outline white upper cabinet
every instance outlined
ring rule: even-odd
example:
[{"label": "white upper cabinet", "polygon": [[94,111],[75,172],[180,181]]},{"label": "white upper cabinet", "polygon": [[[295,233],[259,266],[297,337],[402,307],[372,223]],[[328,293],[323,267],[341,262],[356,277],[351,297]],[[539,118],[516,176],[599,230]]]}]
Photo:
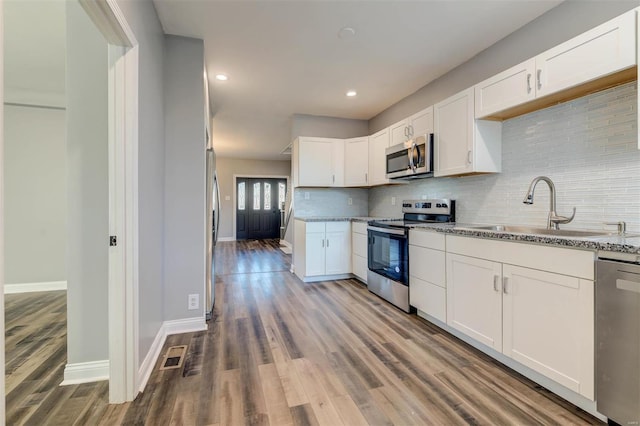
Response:
[{"label": "white upper cabinet", "polygon": [[[636,63],[636,11],[632,10],[549,50],[490,78],[475,86],[475,117],[505,119],[548,106],[563,100],[568,100],[616,83],[631,80],[637,76],[635,72],[620,72],[631,69]],[[602,83],[595,82],[602,78]]]},{"label": "white upper cabinet", "polygon": [[371,186],[389,183],[389,180],[385,178],[386,172],[386,150],[390,145],[390,136],[389,128],[386,128],[369,137],[369,185]]},{"label": "white upper cabinet", "polygon": [[409,133],[414,137],[435,132],[434,131],[434,119],[433,106],[431,106],[409,117],[408,122]]},{"label": "white upper cabinet", "polygon": [[487,117],[494,113],[501,111],[514,106],[519,105],[534,99],[536,94],[535,89],[535,59],[530,59],[488,79],[481,83],[475,86],[475,118]]},{"label": "white upper cabinet", "polygon": [[549,50],[536,57],[536,82],[537,96],[543,96],[593,80],[636,65],[636,11],[633,10],[603,24]]},{"label": "white upper cabinet", "polygon": [[369,164],[369,137],[362,137],[344,140],[345,162],[344,173],[345,171],[344,182],[345,186],[368,186]]},{"label": "white upper cabinet", "polygon": [[292,162],[294,175],[298,179],[293,179],[296,186],[320,187],[344,186],[344,142],[342,139],[324,138],[301,137],[294,141],[294,148],[293,152],[296,157]]},{"label": "white upper cabinet", "polygon": [[474,88],[470,88],[434,105],[435,161],[435,176],[448,176],[475,173],[493,173],[501,171],[501,122],[475,120],[474,113]]},{"label": "white upper cabinet", "polygon": [[410,135],[408,125],[408,119],[404,119],[400,121],[390,126],[389,125],[390,145],[391,146],[402,143],[410,139]]}]

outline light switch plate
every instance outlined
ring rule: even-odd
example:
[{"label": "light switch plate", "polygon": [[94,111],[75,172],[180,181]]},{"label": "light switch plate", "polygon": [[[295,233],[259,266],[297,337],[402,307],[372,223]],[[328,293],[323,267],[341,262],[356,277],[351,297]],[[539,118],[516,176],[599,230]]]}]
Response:
[{"label": "light switch plate", "polygon": [[310,193],[308,192],[304,192],[304,198],[305,200],[309,200],[310,198]]},{"label": "light switch plate", "polygon": [[396,198],[397,197],[393,196],[391,198],[391,205],[394,206],[396,205]]},{"label": "light switch plate", "polygon": [[350,196],[348,199],[348,205],[353,205],[353,200]]},{"label": "light switch plate", "polygon": [[230,201],[231,199],[232,198],[228,195],[226,196],[225,197],[225,201]]}]

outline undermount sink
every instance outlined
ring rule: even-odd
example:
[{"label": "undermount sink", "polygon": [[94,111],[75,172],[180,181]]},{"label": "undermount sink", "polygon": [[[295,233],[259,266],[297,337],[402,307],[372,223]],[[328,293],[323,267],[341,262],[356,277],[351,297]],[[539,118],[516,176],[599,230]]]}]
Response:
[{"label": "undermount sink", "polygon": [[604,231],[591,231],[569,230],[559,230],[526,226],[508,225],[488,225],[484,226],[470,226],[459,229],[481,230],[511,233],[536,234],[565,237],[587,237],[608,236],[614,234]]}]

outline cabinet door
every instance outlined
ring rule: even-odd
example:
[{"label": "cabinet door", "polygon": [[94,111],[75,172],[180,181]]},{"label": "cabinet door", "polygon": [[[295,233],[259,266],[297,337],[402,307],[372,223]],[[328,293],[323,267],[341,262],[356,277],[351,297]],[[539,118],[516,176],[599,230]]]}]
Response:
[{"label": "cabinet door", "polygon": [[352,273],[365,283],[367,282],[367,270],[368,272],[367,258],[353,254],[352,259]]},{"label": "cabinet door", "polygon": [[475,86],[475,117],[480,118],[489,117],[494,113],[522,104],[535,98],[535,58],[532,59],[515,66],[480,83]]},{"label": "cabinet door", "polygon": [[446,253],[447,269],[447,285],[446,289],[447,301],[447,324],[480,342],[498,351],[502,351],[502,302],[501,275],[502,264],[481,259]]},{"label": "cabinet door", "polygon": [[358,138],[348,139],[344,141],[345,161],[345,178],[344,176],[345,186],[365,186],[368,184],[369,162],[369,146],[368,137]]},{"label": "cabinet door", "polygon": [[503,265],[504,281],[504,354],[576,392],[594,401],[594,282],[568,276],[508,265]]},{"label": "cabinet door", "polygon": [[351,272],[351,231],[349,222],[326,222],[326,250],[325,271],[326,275],[345,274]]},{"label": "cabinet door", "polygon": [[433,107],[429,107],[411,116],[408,121],[408,125],[413,136],[414,137],[435,132],[434,131],[434,122]]},{"label": "cabinet door", "polygon": [[536,57],[536,73],[537,93],[538,97],[554,93],[627,68],[635,65],[636,59],[636,35],[635,24],[636,20],[635,11],[630,11],[549,50]]},{"label": "cabinet door", "polygon": [[352,249],[353,253],[359,256],[364,257],[368,257],[368,246],[367,235],[354,232],[352,232]]},{"label": "cabinet door", "polygon": [[369,185],[379,185],[388,183],[390,181],[385,177],[386,173],[386,154],[385,150],[389,147],[389,130],[388,128],[374,134],[369,137]]},{"label": "cabinet door", "polygon": [[474,89],[470,88],[435,105],[434,109],[435,141],[435,176],[444,176],[468,173],[472,171],[473,151],[474,95]]},{"label": "cabinet door", "polygon": [[325,248],[326,244],[324,232],[306,232],[306,267],[305,276],[312,276],[325,275]]},{"label": "cabinet door", "polygon": [[331,186],[338,187],[343,187],[344,185],[345,157],[344,140],[340,139],[335,139],[332,143],[332,149],[333,153],[331,161],[332,179]]},{"label": "cabinet door", "polygon": [[394,124],[389,127],[390,141],[390,146],[402,143],[409,139],[408,119],[403,120],[398,122]]},{"label": "cabinet door", "polygon": [[328,139],[300,138],[298,149],[298,164],[299,186],[333,186],[335,178],[333,171],[334,140]]}]

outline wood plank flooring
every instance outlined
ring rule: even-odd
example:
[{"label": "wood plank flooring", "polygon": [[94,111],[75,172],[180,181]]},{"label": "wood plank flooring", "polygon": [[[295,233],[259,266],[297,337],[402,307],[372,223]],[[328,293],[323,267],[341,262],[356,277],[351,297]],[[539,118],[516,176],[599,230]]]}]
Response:
[{"label": "wood plank flooring", "polygon": [[[564,424],[595,424],[599,421],[455,338],[415,316],[405,314],[369,292],[356,279],[304,284],[289,272],[290,257],[279,250],[276,241],[220,242],[216,250],[216,307],[207,332],[170,336],[165,346],[189,345],[183,368],[159,371],[157,365],[144,392],[132,403],[115,406],[106,405],[107,391],[105,384],[81,385],[54,389],[49,404],[36,406],[46,417],[30,412],[10,424],[46,424],[307,425],[335,425]],[[11,401],[23,406],[35,393]]]}]

